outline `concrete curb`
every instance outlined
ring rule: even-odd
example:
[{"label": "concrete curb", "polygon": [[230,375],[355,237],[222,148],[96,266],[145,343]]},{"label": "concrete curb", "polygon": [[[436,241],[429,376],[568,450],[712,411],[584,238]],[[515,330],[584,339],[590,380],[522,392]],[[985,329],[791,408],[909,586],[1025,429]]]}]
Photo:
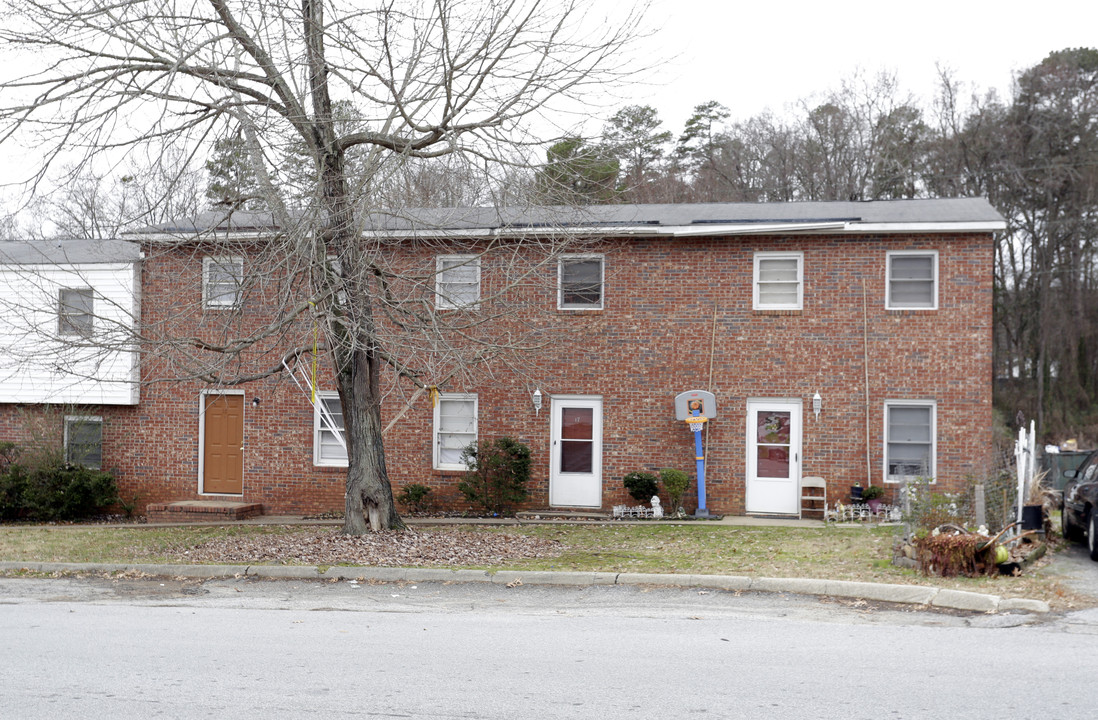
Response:
[{"label": "concrete curb", "polygon": [[799,578],[754,578],[743,576],[654,574],[589,572],[503,571],[464,570],[335,566],[323,568],[313,566],[243,565],[94,564],[34,562],[0,562],[0,571],[137,573],[159,576],[197,578],[255,577],[276,579],[335,580],[361,579],[382,582],[445,582],[462,583],[485,582],[500,585],[556,585],[581,587],[604,585],[650,585],[672,587],[697,587],[733,591],[752,591],[841,597],[987,613],[1006,612],[1048,613],[1051,609],[1045,601],[1020,598],[1004,599],[1000,596],[932,587]]}]

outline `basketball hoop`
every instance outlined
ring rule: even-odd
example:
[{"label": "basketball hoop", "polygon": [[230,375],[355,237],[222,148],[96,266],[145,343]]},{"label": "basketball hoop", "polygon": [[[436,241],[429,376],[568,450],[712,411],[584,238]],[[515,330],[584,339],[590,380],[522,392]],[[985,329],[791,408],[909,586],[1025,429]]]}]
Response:
[{"label": "basketball hoop", "polygon": [[691,431],[697,433],[701,431],[704,424],[708,419],[706,416],[692,416],[686,418],[686,422],[689,424]]}]

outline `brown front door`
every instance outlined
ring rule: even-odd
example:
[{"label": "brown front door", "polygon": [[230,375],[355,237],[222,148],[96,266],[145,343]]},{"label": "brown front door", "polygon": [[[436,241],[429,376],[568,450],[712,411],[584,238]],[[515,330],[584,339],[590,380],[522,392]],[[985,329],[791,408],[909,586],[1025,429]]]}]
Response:
[{"label": "brown front door", "polygon": [[244,395],[218,395],[210,394],[204,396],[203,477],[202,492],[221,494],[242,494],[243,478],[243,417]]}]

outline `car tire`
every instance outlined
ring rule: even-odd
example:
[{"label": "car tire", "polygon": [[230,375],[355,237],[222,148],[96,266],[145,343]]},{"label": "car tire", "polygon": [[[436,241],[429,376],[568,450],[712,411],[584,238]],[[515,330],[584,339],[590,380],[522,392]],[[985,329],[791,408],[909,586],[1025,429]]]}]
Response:
[{"label": "car tire", "polygon": [[1093,510],[1089,513],[1088,522],[1088,528],[1087,539],[1090,558],[1095,561],[1098,561],[1098,513]]},{"label": "car tire", "polygon": [[1078,539],[1080,534],[1080,529],[1071,522],[1069,512],[1066,507],[1062,507],[1061,512],[1061,523],[1062,535],[1064,539],[1069,541]]}]

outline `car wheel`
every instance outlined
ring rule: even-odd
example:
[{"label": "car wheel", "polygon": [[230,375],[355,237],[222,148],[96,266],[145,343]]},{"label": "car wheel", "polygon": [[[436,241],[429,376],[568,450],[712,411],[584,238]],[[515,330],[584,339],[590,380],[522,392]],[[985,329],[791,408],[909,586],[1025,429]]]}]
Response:
[{"label": "car wheel", "polygon": [[1062,507],[1061,514],[1062,535],[1065,540],[1073,540],[1078,538],[1079,534],[1079,529],[1071,522],[1069,512],[1066,507]]},{"label": "car wheel", "polygon": [[1098,562],[1098,512],[1093,511],[1089,514],[1088,531],[1088,545],[1090,558]]}]

